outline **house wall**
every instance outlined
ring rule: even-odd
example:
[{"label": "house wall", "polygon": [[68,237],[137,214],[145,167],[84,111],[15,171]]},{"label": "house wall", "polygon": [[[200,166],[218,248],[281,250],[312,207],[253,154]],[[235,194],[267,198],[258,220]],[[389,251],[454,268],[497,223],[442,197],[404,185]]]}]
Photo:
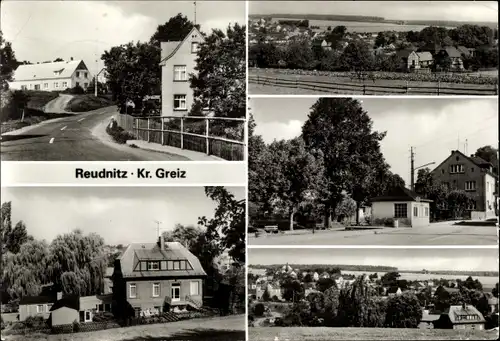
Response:
[{"label": "house wall", "polygon": [[455,324],[453,325],[453,329],[458,330],[470,330],[474,329],[479,330],[483,330],[484,328],[484,324],[482,323],[472,323],[468,324]]},{"label": "house wall", "polygon": [[408,64],[407,66],[410,70],[410,68],[419,69],[420,67],[419,59],[418,55],[414,52],[412,52],[408,57]]},{"label": "house wall", "polygon": [[[429,203],[425,202],[412,202],[411,205],[411,226],[414,227],[418,227],[429,226],[430,224],[430,208]],[[415,207],[417,210],[417,216],[415,216],[415,211],[414,213]]]},{"label": "house wall", "polygon": [[50,315],[50,309],[52,305],[53,304],[42,303],[39,305],[43,305],[44,309],[44,313],[38,313],[37,310],[37,306],[40,304],[20,305],[19,308],[19,319],[20,321],[24,321],[30,316],[41,316],[45,319],[48,319]]},{"label": "house wall", "polygon": [[79,313],[77,310],[66,307],[62,307],[53,311],[52,312],[52,326],[63,325],[72,324],[75,320],[79,322]]},{"label": "house wall", "polygon": [[[171,297],[171,289],[173,283],[180,283],[180,301],[185,302],[188,295],[192,297],[195,300],[202,301],[203,297],[203,281],[199,278],[195,278],[191,279],[169,280],[126,280],[126,293],[127,301],[135,308],[141,308],[142,310],[151,309],[157,306],[163,307],[165,297]],[[199,295],[191,295],[190,288],[191,282],[198,282],[198,287]],[[132,283],[136,284],[136,291],[137,293],[136,298],[130,298],[129,285]],[[153,297],[153,283],[160,283],[160,292],[158,297]]]},{"label": "house wall", "polygon": [[83,68],[77,68],[71,77],[71,86],[69,87],[74,87],[77,85],[81,86],[82,88],[86,89],[92,80],[92,77],[90,73],[87,69]]},{"label": "house wall", "polygon": [[[494,190],[495,183],[493,177],[480,169],[479,167],[467,159],[457,153],[453,153],[452,156],[443,162],[437,169],[433,170],[432,175],[434,179],[443,183],[451,189],[456,189],[465,190],[467,181],[476,181],[476,189],[472,191],[467,191],[476,203],[476,210],[470,210],[472,211],[483,212],[483,214],[476,213],[476,215],[486,215],[488,200],[491,206],[490,213],[494,215],[494,196],[490,189],[487,193],[487,184]],[[450,173],[451,166],[457,164],[463,165],[464,169],[464,173]]]},{"label": "house wall", "polygon": [[394,219],[395,213],[394,205],[399,203],[403,204],[407,204],[407,219],[402,218],[398,218],[399,226],[410,226],[411,202],[394,202],[372,202],[371,215],[372,224],[376,222],[376,220],[390,218]]},{"label": "house wall", "polygon": [[[161,101],[162,111],[162,116],[185,116],[189,111],[193,103],[193,92],[190,86],[189,75],[195,73],[194,67],[196,66],[197,53],[191,53],[191,44],[194,42],[202,43],[202,37],[196,32],[186,38],[186,39],[172,57],[166,61],[165,65],[162,65]],[[186,65],[187,81],[174,81],[174,65]],[[182,111],[176,110],[174,112],[174,94],[186,95],[186,106],[187,110]]]},{"label": "house wall", "polygon": [[[9,82],[9,88],[13,90],[21,90],[22,86],[26,86],[26,90],[35,90],[36,85],[40,86],[40,91],[62,91],[68,88],[71,88],[73,83],[71,78],[56,78],[52,79],[48,79],[42,80],[44,79],[35,80],[19,81]],[[63,82],[66,82],[66,86],[63,87]],[[55,83],[57,83],[57,88],[55,84]],[[44,85],[47,84],[47,87]]]}]

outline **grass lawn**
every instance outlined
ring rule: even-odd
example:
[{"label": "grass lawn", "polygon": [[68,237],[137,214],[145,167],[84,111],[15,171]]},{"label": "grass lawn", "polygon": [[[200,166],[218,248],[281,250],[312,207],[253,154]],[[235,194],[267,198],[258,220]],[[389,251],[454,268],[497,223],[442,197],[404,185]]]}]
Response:
[{"label": "grass lawn", "polygon": [[142,340],[157,341],[191,340],[210,341],[245,341],[245,327],[246,323],[244,314],[237,316],[203,318],[163,324],[142,325],[138,326],[118,328],[92,332],[58,335],[52,335],[42,334],[6,336],[6,341],[31,341],[35,340],[58,341],[138,341]]},{"label": "grass lawn", "polygon": [[[417,87],[431,87],[437,89],[439,83],[433,82],[422,82],[412,81],[408,82],[409,90],[407,94],[403,89],[388,89],[384,91],[381,89],[371,89],[369,86],[406,87],[407,81],[400,79],[376,79],[375,81],[369,80],[365,81],[366,87],[366,95],[437,95],[437,90],[431,89],[426,90],[422,89],[417,89]],[[286,70],[254,69],[249,70],[249,77],[254,77],[259,76],[284,79],[292,81],[298,80],[300,81],[321,82],[336,83],[348,85],[362,85],[364,81],[336,75],[289,74]],[[288,87],[281,85],[256,84],[249,80],[250,85],[249,94],[319,94],[323,93],[342,94],[363,94],[361,88],[341,89],[334,85],[330,85],[332,89],[315,89],[311,86],[310,88],[295,88],[292,84]],[[440,95],[495,95],[489,92],[468,90],[469,89],[492,89],[492,85],[486,84],[473,84],[451,83],[440,82],[440,88],[452,88],[454,93],[449,93],[442,89]]]},{"label": "grass lawn", "polygon": [[274,341],[277,336],[279,341],[312,341],[347,340],[372,340],[376,339],[391,340],[490,340],[498,339],[498,332],[482,331],[467,331],[436,329],[401,329],[379,328],[339,328],[317,327],[289,327],[285,328],[273,327],[262,327],[260,328],[249,328],[249,341]]}]

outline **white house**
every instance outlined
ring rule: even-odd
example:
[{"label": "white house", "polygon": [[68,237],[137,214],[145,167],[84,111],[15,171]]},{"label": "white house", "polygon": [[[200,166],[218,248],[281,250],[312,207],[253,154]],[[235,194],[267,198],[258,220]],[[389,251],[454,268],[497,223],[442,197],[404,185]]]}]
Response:
[{"label": "white house", "polygon": [[83,60],[72,60],[57,62],[21,65],[14,71],[13,77],[13,81],[9,83],[9,88],[19,90],[57,91],[62,91],[68,88],[72,88],[78,85],[86,89],[92,80],[92,76],[89,71]]},{"label": "white house", "polygon": [[197,28],[193,28],[183,41],[170,41],[161,43],[161,60],[160,64],[162,68],[161,78],[162,116],[183,116],[187,115],[193,103],[193,91],[190,87],[189,76],[195,72],[196,60],[199,47],[204,41],[202,34]]},{"label": "white house", "polygon": [[416,227],[429,226],[430,224],[430,209],[429,204],[431,200],[421,198],[414,192],[401,186],[390,189],[386,195],[371,199],[372,205],[371,214],[372,224],[382,224],[385,219],[393,219],[398,221],[398,226]]}]

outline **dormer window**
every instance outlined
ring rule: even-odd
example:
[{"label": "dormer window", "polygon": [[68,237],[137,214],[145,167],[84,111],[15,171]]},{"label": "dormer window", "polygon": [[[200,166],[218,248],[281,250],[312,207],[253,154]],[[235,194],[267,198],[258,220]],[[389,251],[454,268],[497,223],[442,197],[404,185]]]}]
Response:
[{"label": "dormer window", "polygon": [[148,271],[156,271],[160,270],[160,263],[156,261],[149,261],[151,262],[147,262],[147,267]]}]

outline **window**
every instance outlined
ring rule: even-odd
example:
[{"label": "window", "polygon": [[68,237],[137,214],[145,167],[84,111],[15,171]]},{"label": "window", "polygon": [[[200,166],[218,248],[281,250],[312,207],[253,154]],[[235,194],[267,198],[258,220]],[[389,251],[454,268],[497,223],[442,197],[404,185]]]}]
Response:
[{"label": "window", "polygon": [[66,88],[67,86],[68,88],[68,84],[65,80],[63,83],[62,81],[62,87]]},{"label": "window", "polygon": [[96,309],[97,312],[103,312],[104,310],[104,305],[102,304],[97,304]]},{"label": "window", "polygon": [[92,315],[90,311],[85,311],[85,322],[91,322],[92,320]]},{"label": "window", "polygon": [[79,78],[80,77],[80,73],[78,70],[76,73],[76,77]]},{"label": "window", "polygon": [[445,170],[443,169],[441,169],[441,173],[444,174],[445,172]]},{"label": "window", "polygon": [[194,295],[199,295],[199,283],[197,282],[190,282],[190,295],[196,296]]},{"label": "window", "polygon": [[77,81],[75,87],[81,86],[80,85],[80,83],[78,82]]},{"label": "window", "polygon": [[456,165],[451,165],[450,168],[450,173],[462,173],[464,172],[464,168],[463,165],[459,164],[454,164]]},{"label": "window", "polygon": [[21,88],[21,90],[27,90],[27,86],[26,85],[22,85]]},{"label": "window", "polygon": [[414,207],[414,211],[413,209],[414,213],[414,217],[418,217],[418,207]]},{"label": "window", "polygon": [[466,181],[465,184],[465,190],[468,191],[474,191],[476,188],[476,181]]},{"label": "window", "polygon": [[187,81],[187,69],[185,65],[174,65],[174,81]]},{"label": "window", "polygon": [[84,72],[84,77],[87,78],[88,78],[88,73],[86,72]]},{"label": "window", "polygon": [[43,304],[41,305],[37,305],[37,313],[43,313],[44,311],[44,306]]},{"label": "window", "polygon": [[394,204],[394,211],[395,209],[394,217],[397,218],[407,218],[408,216],[407,209],[407,205],[406,203],[404,204]]},{"label": "window", "polygon": [[40,85],[39,84],[35,84],[34,89],[36,90],[40,90]]},{"label": "window", "polygon": [[199,48],[199,43],[197,42],[192,42],[191,47],[191,53],[197,53]]},{"label": "window", "polygon": [[160,295],[160,283],[153,283],[152,292],[152,296],[155,297],[159,297]]},{"label": "window", "polygon": [[173,264],[173,269],[175,270],[179,270],[180,268],[180,261],[174,261]]},{"label": "window", "polygon": [[476,201],[473,201],[467,205],[467,210],[475,210],[476,208]]},{"label": "window", "polygon": [[59,83],[58,82],[54,82],[54,88],[58,88],[59,87]]},{"label": "window", "polygon": [[174,110],[187,110],[186,99],[186,95],[174,95]]},{"label": "window", "polygon": [[427,206],[425,209],[425,216],[428,217],[429,215],[429,209]]},{"label": "window", "polygon": [[29,84],[29,88],[30,90],[33,89],[33,84]]},{"label": "window", "polygon": [[471,171],[472,172],[474,172],[474,168],[472,166]]},{"label": "window", "polygon": [[48,83],[44,83],[44,87],[43,85],[44,89],[47,89],[49,87]]},{"label": "window", "polygon": [[172,301],[180,301],[180,284],[178,283],[173,283],[171,289],[171,295]]},{"label": "window", "polygon": [[150,270],[160,270],[159,262],[147,262],[147,269]]},{"label": "window", "polygon": [[50,312],[50,310],[52,306],[52,304],[49,304],[45,305],[45,310],[46,312]]},{"label": "window", "polygon": [[85,82],[84,85],[85,90],[88,86],[88,83]]},{"label": "window", "polygon": [[136,298],[136,284],[129,284],[129,298]]}]

